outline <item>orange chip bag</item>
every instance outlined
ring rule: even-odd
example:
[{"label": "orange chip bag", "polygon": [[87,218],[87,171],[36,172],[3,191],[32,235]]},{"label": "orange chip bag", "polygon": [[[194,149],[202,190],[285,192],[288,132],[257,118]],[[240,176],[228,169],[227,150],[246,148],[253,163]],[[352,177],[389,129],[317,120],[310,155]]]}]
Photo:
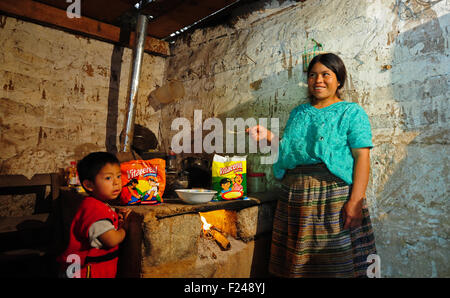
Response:
[{"label": "orange chip bag", "polygon": [[165,174],[165,160],[158,158],[148,160],[134,160],[121,163],[122,189],[120,196],[120,200],[123,205],[132,205],[141,204],[154,205],[163,202],[163,195],[166,183]]}]

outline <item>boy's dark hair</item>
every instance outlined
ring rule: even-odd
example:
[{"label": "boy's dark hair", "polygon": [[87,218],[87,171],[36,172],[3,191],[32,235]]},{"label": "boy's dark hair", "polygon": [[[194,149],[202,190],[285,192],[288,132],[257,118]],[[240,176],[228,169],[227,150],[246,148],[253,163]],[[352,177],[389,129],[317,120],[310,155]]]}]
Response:
[{"label": "boy's dark hair", "polygon": [[334,72],[337,78],[337,80],[340,84],[337,89],[337,95],[340,99],[339,89],[343,87],[346,80],[347,74],[346,68],[344,63],[340,57],[335,54],[331,53],[326,53],[324,54],[320,54],[314,57],[310,63],[308,67],[307,73],[308,77],[314,65],[319,62]]},{"label": "boy's dark hair", "polygon": [[96,176],[100,171],[106,164],[120,164],[120,163],[116,156],[110,153],[106,152],[93,152],[84,157],[81,161],[78,162],[77,167],[80,183],[82,184],[84,180],[88,180],[94,182]]}]

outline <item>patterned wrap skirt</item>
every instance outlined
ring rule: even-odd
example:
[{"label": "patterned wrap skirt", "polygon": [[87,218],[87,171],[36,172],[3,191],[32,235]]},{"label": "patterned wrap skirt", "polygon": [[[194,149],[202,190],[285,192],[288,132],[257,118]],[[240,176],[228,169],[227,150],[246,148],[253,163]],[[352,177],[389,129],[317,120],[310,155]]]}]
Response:
[{"label": "patterned wrap skirt", "polygon": [[323,163],[315,165],[301,166],[287,172],[282,181],[282,187],[278,201],[274,219],[269,270],[271,274],[281,277],[305,277],[322,278],[345,277],[366,277],[367,269],[370,264],[367,259],[370,254],[376,254],[375,241],[365,198],[363,204],[363,218],[361,226],[343,230],[342,208],[351,195],[351,187],[342,180],[331,173]]}]

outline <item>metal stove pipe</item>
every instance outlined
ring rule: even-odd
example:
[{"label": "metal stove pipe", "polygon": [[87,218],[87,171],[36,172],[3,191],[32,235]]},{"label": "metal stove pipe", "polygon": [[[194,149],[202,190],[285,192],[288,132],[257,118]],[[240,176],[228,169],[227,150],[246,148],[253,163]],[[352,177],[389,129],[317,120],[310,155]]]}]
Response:
[{"label": "metal stove pipe", "polygon": [[147,31],[148,19],[146,15],[139,14],[137,18],[136,32],[135,45],[133,51],[133,59],[131,69],[130,86],[128,96],[128,111],[126,116],[124,140],[122,150],[124,152],[131,152],[131,147],[133,139],[135,118],[137,102],[137,96],[142,63],[143,58],[144,48]]}]

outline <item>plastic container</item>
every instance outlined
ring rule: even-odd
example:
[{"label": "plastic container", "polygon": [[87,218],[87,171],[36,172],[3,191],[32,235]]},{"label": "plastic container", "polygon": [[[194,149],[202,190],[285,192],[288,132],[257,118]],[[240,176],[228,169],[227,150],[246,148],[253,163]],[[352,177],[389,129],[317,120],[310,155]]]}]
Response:
[{"label": "plastic container", "polygon": [[167,156],[166,162],[166,166],[167,172],[172,172],[170,173],[176,172],[177,168],[176,161],[176,157],[177,157],[175,153],[171,150],[169,150],[169,154]]},{"label": "plastic container", "polygon": [[247,179],[248,193],[252,193],[265,192],[266,190],[266,174],[264,173],[248,173],[247,175]]},{"label": "plastic container", "polygon": [[71,161],[70,164],[71,164],[70,167],[68,167],[66,171],[67,171],[66,177],[67,181],[67,185],[72,188],[76,188],[80,184],[77,171],[76,162],[77,161]]}]

